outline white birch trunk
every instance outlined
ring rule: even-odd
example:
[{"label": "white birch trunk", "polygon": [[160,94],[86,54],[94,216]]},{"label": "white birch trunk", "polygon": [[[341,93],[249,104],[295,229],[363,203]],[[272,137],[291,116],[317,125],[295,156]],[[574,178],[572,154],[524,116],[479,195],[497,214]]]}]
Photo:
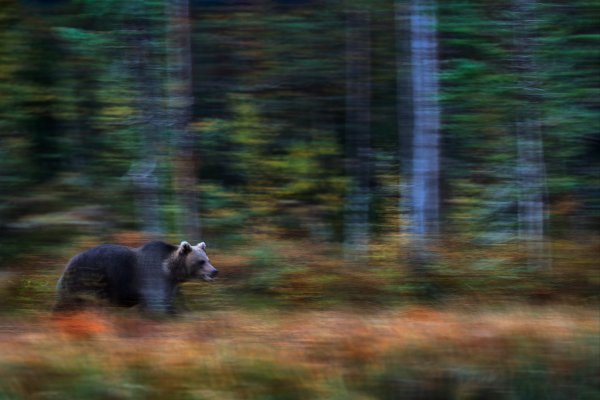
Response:
[{"label": "white birch trunk", "polygon": [[538,68],[535,57],[537,42],[535,35],[536,14],[535,16],[536,2],[531,0],[515,0],[514,6],[515,12],[514,29],[515,35],[515,68],[518,74],[519,96],[522,100],[523,105],[517,112],[516,134],[517,138],[517,175],[519,191],[518,210],[519,239],[524,246],[527,253],[529,266],[548,266],[545,239],[545,227],[547,219],[547,213],[545,201],[546,185],[546,178],[543,146],[541,104],[543,97],[538,76]]},{"label": "white birch trunk", "polygon": [[424,242],[434,238],[439,231],[440,202],[439,198],[440,152],[440,109],[438,100],[439,92],[438,62],[436,28],[435,2],[431,0],[413,0],[410,13],[411,41],[411,68],[413,113],[412,158],[410,193],[409,199],[410,205],[410,231],[417,242]]}]

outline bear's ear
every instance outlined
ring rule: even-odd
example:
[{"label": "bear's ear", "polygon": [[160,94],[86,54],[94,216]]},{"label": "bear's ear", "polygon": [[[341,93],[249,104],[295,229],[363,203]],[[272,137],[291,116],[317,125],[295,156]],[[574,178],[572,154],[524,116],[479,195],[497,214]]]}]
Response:
[{"label": "bear's ear", "polygon": [[206,248],[206,243],[204,242],[202,242],[198,244],[198,247],[203,250],[207,249]]},{"label": "bear's ear", "polygon": [[184,253],[184,254],[189,252],[192,250],[192,246],[186,241],[182,241],[179,247],[179,252]]}]

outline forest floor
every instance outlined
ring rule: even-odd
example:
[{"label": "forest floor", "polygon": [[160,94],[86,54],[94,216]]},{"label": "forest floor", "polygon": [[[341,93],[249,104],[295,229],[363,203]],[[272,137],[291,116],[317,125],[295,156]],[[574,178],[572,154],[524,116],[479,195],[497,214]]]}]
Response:
[{"label": "forest floor", "polygon": [[600,320],[597,308],[580,306],[526,306],[516,304],[488,309],[473,307],[432,308],[417,305],[384,309],[305,310],[235,310],[189,313],[175,319],[157,320],[143,318],[134,312],[88,311],[69,316],[32,315],[3,317],[0,321],[0,398],[21,399],[75,398],[98,399],[351,399],[507,398],[592,399],[600,395]]}]

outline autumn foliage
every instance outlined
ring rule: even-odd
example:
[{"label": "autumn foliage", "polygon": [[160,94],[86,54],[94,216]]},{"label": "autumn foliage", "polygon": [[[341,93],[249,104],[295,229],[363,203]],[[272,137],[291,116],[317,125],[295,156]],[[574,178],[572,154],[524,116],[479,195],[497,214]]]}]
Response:
[{"label": "autumn foliage", "polygon": [[87,312],[59,318],[39,317],[20,327],[17,321],[5,320],[0,327],[0,393],[8,398],[45,398],[49,395],[70,394],[77,398],[142,398],[263,399],[317,399],[348,398],[352,399],[443,398],[541,398],[551,390],[558,399],[585,393],[592,395],[600,390],[598,372],[600,355],[597,340],[600,330],[596,313],[582,308],[568,307],[557,308],[527,307],[490,311],[474,309],[462,311],[411,306],[392,310],[364,312],[359,311],[254,312],[226,311],[202,313],[174,321],[153,321],[121,313]]}]

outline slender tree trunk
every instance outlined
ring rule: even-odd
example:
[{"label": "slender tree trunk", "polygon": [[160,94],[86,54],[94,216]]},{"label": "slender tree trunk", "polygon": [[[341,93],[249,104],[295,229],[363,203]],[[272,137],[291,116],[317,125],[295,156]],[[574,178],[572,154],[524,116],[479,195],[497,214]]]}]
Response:
[{"label": "slender tree trunk", "polygon": [[412,88],[413,122],[410,197],[410,231],[415,241],[419,243],[429,242],[435,238],[439,231],[440,201],[439,196],[440,164],[440,108],[438,100],[439,95],[437,42],[436,33],[435,1],[430,0],[413,0],[410,13],[411,39],[411,66]]},{"label": "slender tree trunk", "polygon": [[191,30],[188,0],[169,0],[168,5],[169,26],[168,35],[169,93],[169,107],[173,137],[174,152],[173,169],[176,198],[178,209],[178,230],[189,240],[199,240],[200,234],[200,222],[198,214],[198,193],[197,186],[198,154],[196,138],[190,130],[190,125],[192,118],[192,109],[194,101],[192,89]]},{"label": "slender tree trunk", "polygon": [[547,214],[545,202],[546,180],[543,145],[541,105],[543,97],[538,76],[539,72],[535,57],[537,42],[535,33],[536,17],[536,2],[531,0],[515,0],[514,4],[515,14],[515,68],[518,74],[519,92],[522,105],[517,112],[516,132],[517,138],[517,175],[519,191],[518,206],[519,240],[524,244],[527,253],[529,266],[548,266],[548,261],[546,256],[545,229]]},{"label": "slender tree trunk", "polygon": [[159,188],[159,180],[157,176],[159,169],[161,135],[164,125],[162,107],[162,81],[158,72],[160,68],[157,51],[158,38],[152,28],[151,19],[143,3],[138,0],[131,28],[130,45],[131,58],[129,62],[137,93],[137,105],[139,116],[137,123],[141,144],[140,148],[139,162],[133,165],[129,174],[136,189],[136,198],[139,224],[142,230],[151,236],[159,236],[163,231],[160,215]]},{"label": "slender tree trunk", "polygon": [[410,40],[410,3],[402,0],[395,0],[395,42],[396,92],[396,109],[398,140],[399,178],[398,226],[400,235],[411,235],[410,217],[411,203],[411,184],[410,179],[411,175],[412,143],[412,127],[413,113],[412,88],[410,50],[411,45]]},{"label": "slender tree trunk", "polygon": [[348,260],[364,259],[368,256],[369,242],[370,174],[371,153],[370,144],[370,97],[371,93],[370,70],[370,13],[366,10],[352,10],[347,13],[346,62],[346,167],[348,176],[352,179],[351,187],[346,199],[344,232],[345,240],[345,255]]}]

